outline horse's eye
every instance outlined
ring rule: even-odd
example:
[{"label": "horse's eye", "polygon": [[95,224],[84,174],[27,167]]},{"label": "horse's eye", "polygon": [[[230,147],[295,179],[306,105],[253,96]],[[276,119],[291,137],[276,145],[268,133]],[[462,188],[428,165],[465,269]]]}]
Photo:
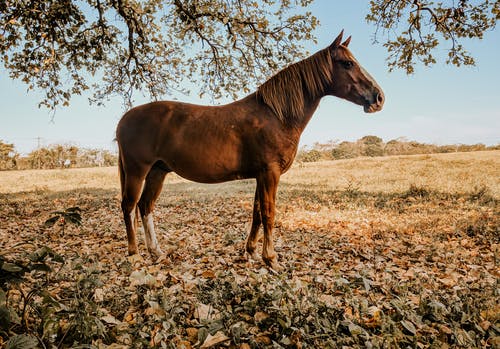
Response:
[{"label": "horse's eye", "polygon": [[349,69],[353,67],[354,63],[352,61],[346,60],[342,60],[344,61],[341,61],[342,66],[346,69]]}]

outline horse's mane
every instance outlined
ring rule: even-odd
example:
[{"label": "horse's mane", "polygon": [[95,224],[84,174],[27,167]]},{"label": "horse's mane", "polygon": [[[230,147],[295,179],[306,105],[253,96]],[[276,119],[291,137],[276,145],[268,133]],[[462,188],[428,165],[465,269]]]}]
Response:
[{"label": "horse's mane", "polygon": [[275,114],[278,119],[286,124],[292,125],[302,118],[304,111],[305,100],[311,98],[316,98],[324,94],[325,90],[332,82],[332,58],[328,48],[326,48],[303,60],[289,66],[285,68],[273,76],[258,88],[257,95],[261,97],[263,101]]}]

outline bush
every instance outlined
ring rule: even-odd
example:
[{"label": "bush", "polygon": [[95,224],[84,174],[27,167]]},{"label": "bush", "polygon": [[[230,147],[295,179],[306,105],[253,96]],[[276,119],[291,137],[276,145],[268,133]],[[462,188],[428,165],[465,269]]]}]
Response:
[{"label": "bush", "polygon": [[322,154],[317,150],[313,149],[311,150],[302,152],[298,157],[299,161],[306,162],[314,162],[318,161],[322,158]]},{"label": "bush", "polygon": [[19,170],[32,169],[55,169],[60,168],[83,167],[113,166],[117,165],[117,155],[107,150],[79,148],[73,145],[53,145],[37,149],[33,151],[26,156],[20,156],[14,149],[14,144],[5,144],[0,139],[0,170],[6,170],[15,169]]},{"label": "bush", "polygon": [[370,135],[361,138],[354,142],[345,141],[341,142],[330,141],[324,144],[316,143],[310,150],[306,147],[302,148],[298,153],[297,160],[303,162],[311,162],[321,160],[327,160],[348,159],[363,156],[372,157],[394,155],[410,155],[440,153],[463,152],[489,150],[496,150],[500,149],[500,145],[487,147],[483,144],[466,145],[462,144],[456,145],[444,145],[440,146],[432,144],[421,143],[414,141],[409,141],[404,138],[400,138],[391,140],[386,143],[379,137]]}]

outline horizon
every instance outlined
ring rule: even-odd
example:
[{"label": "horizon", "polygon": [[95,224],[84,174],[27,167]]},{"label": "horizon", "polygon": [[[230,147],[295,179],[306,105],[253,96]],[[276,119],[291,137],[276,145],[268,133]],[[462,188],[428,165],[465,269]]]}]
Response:
[{"label": "horizon", "polygon": [[[354,140],[327,140],[324,142],[315,142],[311,144],[300,144],[298,150],[297,155],[302,151],[309,151],[320,148],[334,148],[345,142],[355,144],[361,141],[366,137],[377,137],[381,139],[384,146],[391,142],[396,141],[402,143],[417,143],[418,146],[443,147],[457,147],[456,152],[487,151],[496,150],[500,146],[500,142],[490,145],[483,143],[445,143],[441,144],[420,142],[416,140],[405,138],[407,137],[399,137],[391,139],[384,139],[375,135],[366,135]],[[55,147],[61,146],[66,149],[74,146],[80,151],[89,151],[108,152],[112,155],[117,155],[118,151],[117,148],[113,149],[90,147],[80,146],[73,142],[63,143],[64,144],[57,143],[41,145],[27,153],[18,152],[15,143],[14,145],[14,149],[21,158],[25,158],[38,150],[45,149],[52,149]],[[459,151],[458,147],[475,147],[484,145],[485,149]],[[405,155],[417,155],[422,153],[417,153],[415,154],[402,154]],[[435,154],[440,152],[431,152]],[[390,155],[381,155],[385,157]],[[7,142],[3,143],[12,144]],[[0,141],[4,141],[1,138]]]}]

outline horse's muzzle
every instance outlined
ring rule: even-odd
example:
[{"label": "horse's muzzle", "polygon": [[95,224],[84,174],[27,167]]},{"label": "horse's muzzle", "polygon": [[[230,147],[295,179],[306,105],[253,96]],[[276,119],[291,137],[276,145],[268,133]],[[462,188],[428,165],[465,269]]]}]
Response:
[{"label": "horse's muzzle", "polygon": [[385,97],[382,91],[375,92],[372,96],[371,100],[366,99],[368,103],[364,104],[364,111],[367,113],[372,113],[380,111],[383,107],[385,101]]}]

